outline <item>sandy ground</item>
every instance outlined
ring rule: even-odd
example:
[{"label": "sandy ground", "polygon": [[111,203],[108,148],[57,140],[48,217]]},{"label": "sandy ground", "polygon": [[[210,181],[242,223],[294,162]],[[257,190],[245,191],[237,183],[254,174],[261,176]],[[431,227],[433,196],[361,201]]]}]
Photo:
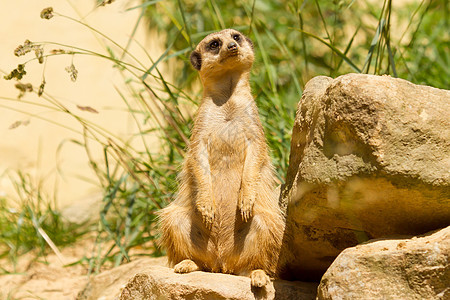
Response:
[{"label": "sandy ground", "polygon": [[[95,283],[97,292],[106,293],[110,290],[115,294],[120,293],[120,288],[112,284],[109,272],[102,276],[93,272],[89,276],[88,262],[85,258],[91,257],[96,253],[98,249],[95,245],[95,238],[93,234],[89,234],[74,244],[65,248],[59,249],[60,253],[57,255],[53,252],[49,250],[47,254],[36,259],[36,252],[32,251],[20,257],[14,269],[11,262],[6,259],[0,259],[0,267],[10,272],[10,274],[0,275],[0,300],[7,299],[74,300],[80,292],[86,289],[88,283]],[[135,247],[128,252],[132,261],[136,261],[144,255],[148,255],[150,250],[140,247]],[[111,264],[105,263],[100,270],[100,274],[112,268]],[[102,248],[102,253],[106,253],[112,244],[110,242]],[[166,262],[165,257],[158,259],[162,262]],[[89,293],[94,291],[88,289]]]},{"label": "sandy ground", "polygon": [[[21,257],[17,266],[16,273],[8,275],[0,275],[0,299],[42,299],[55,300],[59,299],[64,300],[71,300],[75,299],[79,291],[83,289],[88,282],[87,269],[80,264],[63,268],[63,264],[54,253],[50,253],[49,255],[39,258],[36,262],[34,254],[30,253]],[[91,256],[88,252],[92,248],[93,240],[86,240],[61,250],[65,264],[73,263],[79,260],[84,256]],[[9,271],[13,270],[11,264],[3,259],[0,264]]]},{"label": "sandy ground", "polygon": [[[60,207],[101,197],[101,191],[88,162],[87,156],[83,148],[75,144],[70,140],[82,140],[81,135],[39,118],[44,118],[80,132],[82,128],[73,118],[26,102],[47,104],[35,94],[27,94],[22,101],[14,100],[19,92],[14,87],[15,82],[3,80],[3,75],[14,69],[17,65],[35,56],[33,52],[24,57],[14,57],[13,50],[27,39],[34,41],[49,41],[73,45],[106,54],[105,45],[112,46],[104,38],[93,35],[91,31],[80,25],[60,17],[45,21],[38,16],[44,7],[52,6],[56,12],[80,19],[79,13],[88,24],[111,37],[120,44],[125,46],[136,22],[140,10],[124,11],[128,8],[135,6],[140,1],[117,1],[110,5],[93,10],[95,1],[91,0],[64,1],[46,0],[36,1],[22,0],[12,1],[0,0],[0,138],[0,197],[11,199],[18,199],[8,175],[18,170],[30,174],[36,185],[40,184],[45,192],[52,195],[56,192],[56,198]],[[53,96],[75,113],[109,130],[122,139],[128,139],[137,129],[130,115],[123,112],[125,105],[115,87],[128,95],[124,87],[124,80],[111,62],[88,56],[74,56],[73,62],[79,72],[77,82],[72,82],[64,68],[72,63],[72,56],[57,56],[48,60],[45,67],[46,92]],[[157,35],[150,35],[143,24],[139,27],[135,37],[149,52],[152,57],[156,60],[162,52],[161,42]],[[27,74],[22,81],[38,88],[42,79],[43,65],[33,62],[26,66]],[[147,66],[151,65],[143,50],[133,43],[129,50]],[[76,106],[89,106],[100,112],[97,114],[80,110]],[[101,160],[102,152],[100,147],[93,147],[93,157]],[[11,130],[11,125],[18,121],[30,123]],[[147,141],[154,145],[157,137],[147,136]],[[60,47],[45,46],[45,51]],[[77,12],[70,4],[75,4]],[[119,55],[117,48],[112,48]]]}]

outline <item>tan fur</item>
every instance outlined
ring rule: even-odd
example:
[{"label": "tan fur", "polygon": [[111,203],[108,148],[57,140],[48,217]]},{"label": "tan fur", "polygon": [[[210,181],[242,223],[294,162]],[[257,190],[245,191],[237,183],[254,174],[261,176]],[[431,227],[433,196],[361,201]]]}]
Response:
[{"label": "tan fur", "polygon": [[[249,74],[254,58],[253,47],[250,40],[237,31],[229,29],[208,35],[197,47],[191,56],[191,62],[199,71],[204,90],[202,100],[197,113],[188,151],[179,178],[179,192],[174,201],[160,212],[161,245],[166,249],[170,265],[175,266],[175,272],[183,273],[200,270],[251,276],[253,286],[262,287],[270,281],[267,275],[276,276],[276,268],[284,227],[284,221],[278,205],[278,198],[274,191],[275,185],[274,175],[263,130],[249,84]],[[218,41],[219,46],[211,49],[213,41]]]}]

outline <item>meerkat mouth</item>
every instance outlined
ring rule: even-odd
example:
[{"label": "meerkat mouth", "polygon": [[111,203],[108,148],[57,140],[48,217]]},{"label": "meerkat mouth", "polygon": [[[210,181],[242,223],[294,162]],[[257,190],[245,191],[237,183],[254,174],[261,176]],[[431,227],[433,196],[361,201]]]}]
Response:
[{"label": "meerkat mouth", "polygon": [[239,51],[228,51],[230,52],[226,52],[224,56],[222,57],[220,61],[222,62],[227,60],[231,58],[234,58],[239,57],[240,54]]}]

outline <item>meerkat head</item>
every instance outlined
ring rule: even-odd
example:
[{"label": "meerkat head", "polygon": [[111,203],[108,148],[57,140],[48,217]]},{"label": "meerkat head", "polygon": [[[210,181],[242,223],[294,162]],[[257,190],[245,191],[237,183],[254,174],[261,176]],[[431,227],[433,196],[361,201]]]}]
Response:
[{"label": "meerkat head", "polygon": [[210,34],[203,39],[197,46],[190,56],[190,60],[193,67],[199,71],[201,76],[214,76],[214,74],[230,71],[249,71],[254,61],[254,53],[252,41],[247,37],[238,31],[231,29],[226,29],[219,32]]}]

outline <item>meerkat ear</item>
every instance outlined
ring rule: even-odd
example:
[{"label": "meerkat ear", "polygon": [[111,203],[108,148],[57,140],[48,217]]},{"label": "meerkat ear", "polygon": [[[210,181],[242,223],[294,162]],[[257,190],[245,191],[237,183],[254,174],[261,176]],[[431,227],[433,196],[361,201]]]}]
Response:
[{"label": "meerkat ear", "polygon": [[202,61],[201,58],[201,54],[197,51],[194,50],[191,54],[190,57],[190,61],[192,65],[196,70],[200,70],[201,68]]}]

